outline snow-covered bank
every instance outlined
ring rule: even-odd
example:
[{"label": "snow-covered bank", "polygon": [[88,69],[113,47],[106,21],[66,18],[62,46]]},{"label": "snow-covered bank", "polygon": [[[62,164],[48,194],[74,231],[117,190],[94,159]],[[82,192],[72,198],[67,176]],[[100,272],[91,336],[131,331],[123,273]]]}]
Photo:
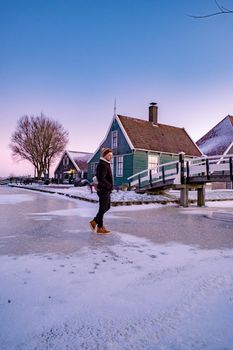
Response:
[{"label": "snow-covered bank", "polygon": [[[111,199],[113,206],[118,205],[132,205],[156,203],[166,204],[169,203],[179,203],[180,191],[167,191],[162,194],[152,195],[135,193],[135,191],[118,191],[114,190],[111,195]],[[94,190],[93,194],[88,186],[82,187],[66,186],[62,185],[61,187],[52,185],[44,186],[46,185],[25,185],[27,186],[15,185],[19,188],[24,188],[34,190],[44,191],[50,193],[55,193],[68,196],[68,197],[73,198],[90,201],[94,203],[98,201],[98,196]],[[206,191],[206,201],[233,201],[233,190],[214,190],[212,191]],[[197,200],[197,191],[190,191],[189,194],[190,201],[193,202]]]},{"label": "snow-covered bank", "polygon": [[[0,257],[0,278],[1,290],[0,303],[2,324],[0,334],[1,350],[20,349],[24,350],[81,349],[123,349],[174,349],[185,350],[192,349],[231,349],[233,341],[232,329],[233,315],[233,296],[232,292],[233,274],[232,269],[233,251],[212,250],[208,251],[181,245],[153,245],[147,240],[116,233],[119,243],[112,246],[102,245],[100,241],[96,247],[82,249],[78,254],[11,257],[4,256]],[[97,240],[109,239],[101,237]]]}]

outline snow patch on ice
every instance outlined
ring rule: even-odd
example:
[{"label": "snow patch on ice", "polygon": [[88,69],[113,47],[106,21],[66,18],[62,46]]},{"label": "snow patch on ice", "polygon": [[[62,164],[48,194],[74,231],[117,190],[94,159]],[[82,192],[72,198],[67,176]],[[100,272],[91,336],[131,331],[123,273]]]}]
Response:
[{"label": "snow patch on ice", "polygon": [[83,230],[77,229],[66,229],[68,230],[64,230],[63,232],[74,233],[81,233],[79,232],[83,233]]},{"label": "snow patch on ice", "polygon": [[212,201],[210,202],[206,201],[206,206],[211,208],[211,207],[215,208],[219,207],[219,208],[223,207],[228,208],[232,208],[233,210],[233,201]]},{"label": "snow patch on ice", "polygon": [[16,204],[21,203],[27,201],[32,201],[35,199],[29,194],[0,194],[0,204],[4,205],[7,204]]}]

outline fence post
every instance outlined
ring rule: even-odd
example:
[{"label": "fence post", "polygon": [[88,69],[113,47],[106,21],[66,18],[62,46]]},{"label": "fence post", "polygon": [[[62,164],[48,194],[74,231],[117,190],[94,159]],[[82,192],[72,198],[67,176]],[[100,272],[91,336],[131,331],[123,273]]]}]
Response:
[{"label": "fence post", "polygon": [[186,180],[185,182],[185,176],[184,161],[184,154],[185,154],[184,152],[180,152],[179,154],[180,170],[180,180],[181,184],[185,184]]},{"label": "fence post", "polygon": [[197,205],[201,207],[204,206],[205,206],[205,187],[203,184],[201,187],[197,189]]},{"label": "fence post", "polygon": [[165,185],[165,168],[166,167],[162,166],[162,176],[163,182]]},{"label": "fence post", "polygon": [[229,160],[230,174],[230,178],[232,182],[233,180],[233,170],[232,157],[230,157]]},{"label": "fence post", "polygon": [[141,187],[141,178],[139,173],[138,178],[139,190]]},{"label": "fence post", "polygon": [[150,168],[149,173],[149,177],[150,187],[152,187],[152,171]]},{"label": "fence post", "polygon": [[[224,165],[226,163],[224,159],[222,162]],[[222,170],[222,175],[224,175],[224,170]]]},{"label": "fence post", "polygon": [[184,207],[188,207],[188,188],[186,184],[184,187],[183,185],[181,189],[180,190],[180,205]]},{"label": "fence post", "polygon": [[206,168],[207,180],[211,179],[210,178],[209,167],[209,160],[207,157],[206,162]]},{"label": "fence post", "polygon": [[190,175],[189,166],[189,161],[186,162],[187,176],[187,183],[189,180],[189,173]]}]

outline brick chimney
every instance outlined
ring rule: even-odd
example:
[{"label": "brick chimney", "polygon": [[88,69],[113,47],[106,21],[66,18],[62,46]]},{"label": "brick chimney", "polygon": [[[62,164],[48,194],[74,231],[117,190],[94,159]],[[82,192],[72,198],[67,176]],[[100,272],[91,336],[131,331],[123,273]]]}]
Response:
[{"label": "brick chimney", "polygon": [[159,123],[158,122],[158,110],[157,103],[153,102],[151,104],[150,102],[149,111],[149,121],[155,124]]}]

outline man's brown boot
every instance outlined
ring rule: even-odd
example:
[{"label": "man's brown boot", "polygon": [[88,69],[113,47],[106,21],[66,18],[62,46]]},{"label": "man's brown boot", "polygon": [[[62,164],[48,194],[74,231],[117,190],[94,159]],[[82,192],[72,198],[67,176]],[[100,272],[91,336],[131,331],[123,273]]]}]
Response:
[{"label": "man's brown boot", "polygon": [[96,231],[97,224],[95,220],[92,220],[89,222],[91,230],[94,232]]},{"label": "man's brown boot", "polygon": [[110,233],[109,229],[108,231],[104,226],[99,228],[98,226],[97,230],[97,234],[106,234]]}]

